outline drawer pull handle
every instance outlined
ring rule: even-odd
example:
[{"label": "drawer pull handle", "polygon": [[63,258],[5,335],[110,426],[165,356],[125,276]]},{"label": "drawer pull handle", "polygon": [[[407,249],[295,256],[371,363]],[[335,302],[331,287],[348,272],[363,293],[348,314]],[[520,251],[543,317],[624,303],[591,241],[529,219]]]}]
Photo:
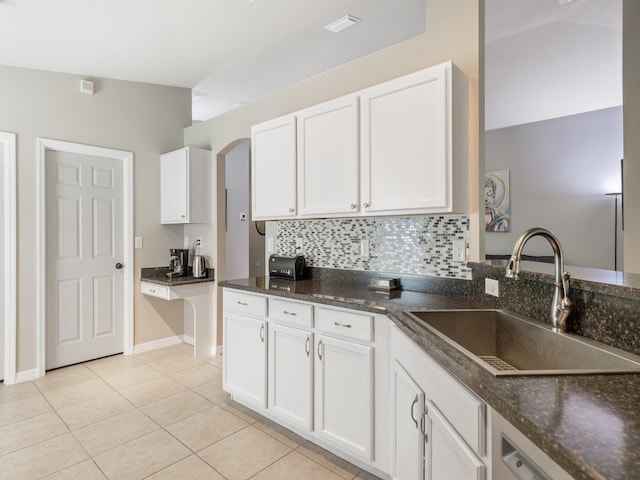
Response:
[{"label": "drawer pull handle", "polygon": [[319,360],[322,360],[322,356],[321,349],[322,341],[321,339],[318,343],[317,349],[317,353]]},{"label": "drawer pull handle", "polygon": [[334,324],[336,326],[347,328],[352,328],[352,325],[350,324],[346,324],[340,323],[336,321]]},{"label": "drawer pull handle", "polygon": [[285,310],[282,312],[286,315],[295,316],[297,316],[297,313],[295,312],[290,312]]},{"label": "drawer pull handle", "polygon": [[265,338],[264,337],[265,326],[263,324],[260,329],[260,338],[262,343],[264,343]]},{"label": "drawer pull handle", "polygon": [[305,345],[305,349],[307,356],[308,358],[310,354],[310,338],[308,335],[306,338]]},{"label": "drawer pull handle", "polygon": [[414,421],[416,428],[418,428],[418,421],[415,419],[414,414],[414,408],[418,401],[418,395],[416,394],[415,398],[412,403],[411,405],[410,414],[412,420]]},{"label": "drawer pull handle", "polygon": [[246,307],[247,305],[248,307],[248,303],[242,302],[238,300],[237,303],[238,305]]},{"label": "drawer pull handle", "polygon": [[154,289],[149,289],[150,293],[156,293],[156,290]]}]

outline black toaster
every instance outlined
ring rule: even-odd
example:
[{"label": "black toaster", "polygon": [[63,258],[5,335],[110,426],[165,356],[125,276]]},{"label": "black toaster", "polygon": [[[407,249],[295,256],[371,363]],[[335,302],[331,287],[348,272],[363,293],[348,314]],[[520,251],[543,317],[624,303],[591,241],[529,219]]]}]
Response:
[{"label": "black toaster", "polygon": [[304,257],[300,255],[294,256],[271,255],[269,259],[269,273],[270,277],[282,278],[292,280],[298,280],[304,278],[306,262]]}]

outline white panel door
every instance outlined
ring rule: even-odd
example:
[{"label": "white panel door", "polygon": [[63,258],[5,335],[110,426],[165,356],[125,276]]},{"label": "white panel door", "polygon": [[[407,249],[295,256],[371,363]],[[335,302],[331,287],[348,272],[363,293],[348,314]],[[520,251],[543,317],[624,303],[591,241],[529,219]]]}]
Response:
[{"label": "white panel door", "polygon": [[188,217],[189,211],[189,176],[188,149],[184,148],[176,151],[161,155],[161,223],[184,223],[189,221]]},{"label": "white panel door", "polygon": [[393,445],[393,465],[392,480],[424,480],[424,463],[425,441],[422,431],[425,400],[425,394],[398,361],[394,359],[392,370],[392,383]]},{"label": "white panel door", "polygon": [[308,431],[312,430],[313,406],[312,392],[313,366],[313,357],[311,353],[313,346],[313,334],[309,331],[291,328],[274,323],[270,323],[269,330],[268,374],[269,396],[268,408],[275,415]]},{"label": "white panel door", "polygon": [[373,347],[340,340],[325,336],[320,336],[316,346],[315,389],[315,431],[321,437],[350,453],[370,461],[373,455]]},{"label": "white panel door", "polygon": [[428,412],[426,430],[428,435],[426,468],[428,472],[427,479],[432,480],[485,480],[486,472],[486,467],[441,414],[432,402],[427,402],[426,408]]},{"label": "white panel door", "polygon": [[298,113],[298,196],[299,214],[304,215],[354,214],[359,212],[359,147],[358,100],[356,95],[344,97],[309,108]]},{"label": "white panel door", "polygon": [[296,118],[292,114],[266,122],[252,127],[251,166],[252,198],[252,212],[253,220],[281,219],[296,216],[297,212],[296,165]]},{"label": "white panel door", "polygon": [[260,408],[267,408],[267,321],[246,317],[225,312],[223,314],[223,342],[225,351],[223,358],[223,386],[224,390]]},{"label": "white panel door", "polygon": [[46,292],[46,368],[49,369],[123,352],[123,316],[124,282],[122,266],[124,249],[123,240],[123,173],[121,160],[59,151],[47,151],[45,159],[46,169],[46,249],[47,267]]},{"label": "white panel door", "polygon": [[9,322],[9,318],[5,319],[5,281],[4,277],[5,267],[5,243],[6,225],[4,216],[5,204],[5,178],[6,172],[4,162],[10,160],[4,158],[4,153],[3,142],[0,140],[0,171],[3,172],[3,177],[0,183],[0,272],[4,272],[0,277],[0,380],[3,380],[4,372],[5,341],[4,336],[5,322]]},{"label": "white panel door", "polygon": [[447,65],[440,65],[361,91],[362,193],[363,210],[369,213],[400,210],[429,211],[450,211],[450,186],[451,154],[449,146],[449,107],[447,81],[449,73]]}]

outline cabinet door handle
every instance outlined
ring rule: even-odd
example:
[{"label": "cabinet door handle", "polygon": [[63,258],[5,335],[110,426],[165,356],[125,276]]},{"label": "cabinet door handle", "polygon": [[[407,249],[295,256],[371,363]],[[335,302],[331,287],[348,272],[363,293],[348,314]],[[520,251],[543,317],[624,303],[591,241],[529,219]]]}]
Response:
[{"label": "cabinet door handle", "polygon": [[289,213],[294,213],[295,209],[294,211],[294,208],[289,208]]},{"label": "cabinet door handle", "polygon": [[308,358],[310,355],[310,338],[308,335],[305,342],[305,350]]},{"label": "cabinet door handle", "polygon": [[417,394],[416,394],[415,398],[412,403],[411,406],[410,415],[412,420],[414,421],[416,428],[419,428],[418,421],[415,419],[414,414],[414,408],[415,406],[418,402],[419,398]]},{"label": "cabinet door handle", "polygon": [[187,215],[183,214],[182,213],[181,218],[186,218],[186,216]]},{"label": "cabinet door handle", "polygon": [[426,443],[428,443],[428,435],[426,431],[425,430],[426,422],[426,418],[428,414],[428,409],[426,405],[425,406],[425,411],[423,414],[421,418],[420,425],[420,430],[422,434],[424,437]]},{"label": "cabinet door handle", "polygon": [[343,324],[336,321],[334,324],[336,326],[347,328],[352,328],[352,325],[350,324]]},{"label": "cabinet door handle", "polygon": [[238,305],[246,307],[247,305],[248,307],[248,303],[242,302],[238,300],[237,303]]},{"label": "cabinet door handle", "polygon": [[366,202],[363,204],[364,208],[369,208],[370,204],[367,202]]},{"label": "cabinet door handle", "polygon": [[290,312],[285,310],[282,312],[286,315],[293,316],[297,316],[297,313],[295,312]]},{"label": "cabinet door handle", "polygon": [[351,210],[355,210],[357,206],[357,205],[352,203],[351,205],[350,203],[350,208]]},{"label": "cabinet door handle", "polygon": [[322,341],[321,339],[318,343],[317,349],[317,353],[319,360],[322,360],[322,354],[321,349]]},{"label": "cabinet door handle", "polygon": [[265,327],[263,324],[260,329],[260,338],[262,343],[264,343],[265,338],[264,337],[264,331]]}]

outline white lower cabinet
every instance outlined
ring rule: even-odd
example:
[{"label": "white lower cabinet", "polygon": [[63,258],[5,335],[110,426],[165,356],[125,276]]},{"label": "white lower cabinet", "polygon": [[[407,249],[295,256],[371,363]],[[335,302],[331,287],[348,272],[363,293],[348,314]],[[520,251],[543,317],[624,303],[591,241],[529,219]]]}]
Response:
[{"label": "white lower cabinet", "polygon": [[429,473],[429,478],[433,480],[485,480],[485,465],[461,438],[448,422],[439,412],[436,406],[432,402],[427,402],[425,419],[427,453],[425,461],[425,468]]},{"label": "white lower cabinet", "polygon": [[425,448],[425,440],[423,415],[425,407],[425,395],[419,386],[398,361],[394,359],[392,370],[392,422],[394,426],[393,457],[392,467],[393,471],[393,479],[400,480],[425,480],[424,470]]},{"label": "white lower cabinet", "polygon": [[490,478],[490,453],[486,449],[487,407],[482,401],[447,373],[386,317],[365,312],[239,291],[225,288],[223,294],[224,357],[223,386],[235,399],[350,461],[379,475],[397,480],[484,480]]},{"label": "white lower cabinet", "polygon": [[368,460],[372,460],[373,402],[373,347],[339,339],[324,335],[320,335],[316,344],[317,364],[315,371],[315,406],[316,432],[319,436],[352,454]]},{"label": "white lower cabinet", "polygon": [[[489,463],[485,450],[486,421],[484,404],[440,369],[434,370],[434,363],[408,338],[397,328],[393,328],[391,338],[392,376],[392,435],[395,440],[392,456],[392,479],[397,480],[485,480],[487,473],[485,462]],[[449,411],[449,417],[442,413],[442,408]],[[462,433],[453,427],[458,424]],[[466,425],[468,421],[472,422],[471,426]],[[464,434],[470,441],[463,439]]]},{"label": "white lower cabinet", "polygon": [[271,322],[269,335],[268,370],[269,399],[268,408],[272,414],[307,431],[311,431],[313,427],[313,333],[309,330],[294,328]]},{"label": "white lower cabinet", "polygon": [[225,350],[223,358],[223,389],[250,405],[260,408],[266,408],[267,404],[267,331],[268,325],[266,320],[267,302],[265,296],[243,293],[225,289],[223,295],[224,310],[223,315],[223,339]]},{"label": "white lower cabinet", "polygon": [[223,332],[225,350],[224,354],[223,385],[225,390],[247,402],[261,408],[267,408],[267,385],[266,381],[267,375],[267,345],[266,341],[267,329],[267,321],[243,316],[225,312],[224,317]]}]

